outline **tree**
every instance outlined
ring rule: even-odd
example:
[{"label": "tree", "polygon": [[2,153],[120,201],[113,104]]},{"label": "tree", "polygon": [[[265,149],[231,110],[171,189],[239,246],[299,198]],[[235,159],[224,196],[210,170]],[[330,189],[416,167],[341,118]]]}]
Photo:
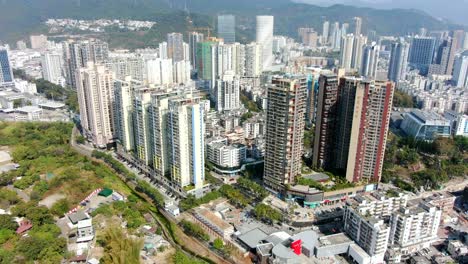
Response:
[{"label": "tree", "polygon": [[415,107],[413,100],[413,98],[409,95],[405,93],[398,90],[395,90],[393,100],[393,107],[398,107],[411,108]]},{"label": "tree", "polygon": [[52,214],[53,214],[60,217],[70,210],[71,206],[70,202],[65,198],[64,198],[55,202],[52,206],[50,210]]},{"label": "tree", "polygon": [[220,238],[216,238],[213,242],[213,247],[216,249],[221,251],[224,247],[224,243]]},{"label": "tree", "polygon": [[257,219],[271,223],[278,222],[276,221],[281,221],[282,217],[282,216],[281,212],[275,209],[268,205],[261,203],[256,205],[253,211],[255,213],[254,214]]},{"label": "tree", "polygon": [[0,186],[6,186],[12,183],[15,176],[13,173],[5,172],[0,174]]},{"label": "tree", "polygon": [[5,229],[14,231],[18,228],[18,224],[15,222],[13,217],[5,214],[6,215],[0,215],[0,229]]},{"label": "tree", "polygon": [[37,206],[29,208],[26,211],[26,218],[27,218],[32,221],[33,224],[38,225],[49,224],[53,224],[54,220],[52,215],[47,207],[43,206]]},{"label": "tree", "polygon": [[209,240],[209,236],[206,233],[200,226],[188,221],[184,219],[179,223],[187,234],[188,234],[202,240],[207,241]]},{"label": "tree", "polygon": [[123,233],[122,229],[115,227],[110,227],[104,232],[103,237],[99,239],[103,242],[104,250],[104,254],[101,260],[105,264],[109,263],[116,264],[140,264],[140,251],[143,246],[143,242],[141,239],[131,238]]},{"label": "tree", "polygon": [[76,138],[76,142],[79,144],[84,144],[86,140],[84,136],[80,135],[79,134]]}]

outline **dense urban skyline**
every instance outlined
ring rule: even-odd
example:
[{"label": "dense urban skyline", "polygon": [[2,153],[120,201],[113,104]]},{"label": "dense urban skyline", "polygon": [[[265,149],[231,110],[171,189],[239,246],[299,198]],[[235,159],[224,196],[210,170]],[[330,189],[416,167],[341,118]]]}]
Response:
[{"label": "dense urban skyline", "polygon": [[[200,3],[194,0],[182,5],[180,1],[160,2],[171,9],[184,8],[183,16],[174,16],[166,21],[105,19],[105,10],[92,20],[44,17],[43,33],[16,34],[14,42],[0,40],[0,262],[11,263],[222,263],[302,264],[335,263],[380,264],[387,263],[468,263],[468,32],[458,27],[444,29],[445,21],[410,26],[391,34],[375,25],[370,14],[344,5],[322,16],[319,23],[310,24],[298,14],[312,11],[305,5],[297,5],[285,0],[246,2],[239,0],[228,11],[202,15],[189,9]],[[134,12],[144,14],[140,7],[155,4],[133,1]],[[404,20],[401,10],[379,13],[384,21],[389,13]],[[228,4],[220,2],[203,8],[211,11]],[[81,10],[88,6],[88,0],[82,0],[74,4]],[[115,42],[137,43],[133,48],[124,48]],[[208,17],[214,24],[197,22],[204,16]],[[269,12],[283,6],[284,13]],[[250,6],[253,12],[238,13]],[[18,9],[26,8],[18,1]]]}]

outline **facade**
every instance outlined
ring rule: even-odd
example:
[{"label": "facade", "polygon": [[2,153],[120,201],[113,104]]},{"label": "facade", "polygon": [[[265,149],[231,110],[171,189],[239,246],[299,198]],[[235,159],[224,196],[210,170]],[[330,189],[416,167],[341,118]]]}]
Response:
[{"label": "facade", "polygon": [[355,24],[353,25],[355,25],[354,30],[354,34],[357,36],[361,34],[362,26],[362,18],[358,17],[355,17],[354,20]]},{"label": "facade", "polygon": [[191,79],[190,76],[191,69],[190,62],[189,60],[184,60],[176,62],[175,62],[173,66],[173,82],[177,84],[185,84],[189,83]]},{"label": "facade", "polygon": [[329,29],[330,26],[329,21],[325,21],[323,24],[322,29],[322,45],[328,43]]},{"label": "facade", "polygon": [[449,137],[451,133],[450,121],[446,119],[440,115],[432,111],[424,111],[417,109],[415,109],[410,112],[404,115],[404,118],[400,127],[407,135],[421,140],[433,140],[437,137]]},{"label": "facade", "polygon": [[365,217],[366,212],[362,211],[355,207],[346,205],[344,215],[344,229],[351,239],[357,243],[370,257],[370,263],[384,263],[384,259],[388,244],[390,233],[390,227],[383,221],[385,220],[372,217]]},{"label": "facade", "polygon": [[195,189],[201,189],[204,185],[204,109],[203,104],[187,96],[187,98],[172,98],[169,101],[168,124],[169,143],[169,163],[171,174],[171,178],[174,184],[180,189],[193,187]]},{"label": "facade", "polygon": [[303,147],[303,137],[305,117],[307,81],[305,77],[274,77],[271,85],[267,87],[268,97],[266,136],[265,134],[266,144],[264,181],[266,186],[275,192],[284,192],[286,184],[293,184],[297,175],[301,173],[301,159]]},{"label": "facade", "polygon": [[457,136],[461,136],[468,137],[468,115],[459,115],[456,120],[456,123],[454,129],[454,135]]},{"label": "facade", "polygon": [[452,38],[451,40],[450,53],[448,57],[448,61],[447,68],[445,74],[450,75],[452,75],[453,71],[454,62],[456,54],[461,51],[463,47],[464,35],[464,31],[462,30],[455,30],[451,32]]},{"label": "facade", "polygon": [[241,166],[243,161],[246,159],[246,153],[247,147],[241,144],[237,144],[227,145],[226,143],[216,142],[211,142],[206,145],[207,149],[207,159],[214,164],[220,167],[225,168],[233,168]]},{"label": "facade", "polygon": [[76,79],[75,75],[78,70],[83,67],[87,66],[88,62],[92,62],[96,64],[104,63],[108,59],[109,55],[108,44],[99,40],[92,39],[88,40],[72,41],[62,42],[64,55],[63,58],[65,65],[67,83],[71,86],[76,89],[77,87]]},{"label": "facade", "polygon": [[318,106],[316,122],[316,136],[314,144],[313,166],[320,168],[341,170],[345,172],[347,180],[351,182],[379,182],[382,168],[391,110],[394,87],[393,83],[384,81],[369,81],[353,77],[342,78],[338,85],[332,74],[329,79],[334,81],[328,84],[329,91],[326,87],[326,76],[321,77],[318,99]]},{"label": "facade", "polygon": [[313,156],[312,165],[315,167],[327,167],[332,159],[332,153],[331,151],[335,146],[334,138],[331,132],[335,130],[337,125],[337,102],[339,90],[338,85],[339,84],[337,76],[331,73],[324,73],[319,78],[319,89],[317,99],[317,109],[314,141],[313,150]]},{"label": "facade", "polygon": [[151,95],[151,104],[149,107],[149,125],[150,147],[149,145],[150,153],[150,163],[157,177],[170,177],[171,172],[170,169],[170,153],[169,155],[171,141],[169,140],[168,129],[169,99],[177,95],[177,92],[165,91],[159,91],[161,92],[156,92]]},{"label": "facade", "polygon": [[146,165],[150,165],[151,160],[150,155],[150,125],[149,110],[151,99],[151,89],[143,87],[139,87],[133,91],[132,104],[132,119],[134,142],[134,153],[136,157]]},{"label": "facade", "polygon": [[429,70],[429,75],[436,74],[441,75],[445,75],[447,70],[449,59],[451,48],[451,40],[442,40],[438,47],[436,51],[436,54],[434,58],[434,63],[430,65]]},{"label": "facade", "polygon": [[47,48],[47,36],[43,35],[32,35],[30,36],[31,48],[34,49],[43,50]]},{"label": "facade", "polygon": [[206,41],[198,43],[197,50],[197,62],[198,78],[206,80],[214,80],[216,68],[216,61],[214,60],[217,49],[216,48],[219,42],[213,41]]},{"label": "facade", "polygon": [[217,80],[215,91],[215,96],[216,110],[219,112],[232,110],[240,108],[240,79],[234,75],[234,72],[227,72],[224,75],[222,80]]},{"label": "facade", "polygon": [[234,43],[235,41],[235,16],[233,15],[218,15],[218,37],[224,40],[224,43]]},{"label": "facade", "polygon": [[434,51],[435,47],[435,38],[429,37],[421,37],[417,36],[412,39],[410,51],[408,61],[411,66],[419,71],[421,75],[427,75],[429,70],[429,65],[432,64]]},{"label": "facade", "polygon": [[365,45],[363,49],[363,54],[362,61],[360,69],[360,75],[368,78],[375,79],[377,74],[377,69],[379,57],[380,48],[374,41],[373,43],[369,45]]},{"label": "facade", "polygon": [[190,62],[194,69],[198,65],[197,62],[197,49],[198,43],[205,41],[204,40],[204,36],[202,33],[194,32],[190,32],[189,35],[189,46],[190,58]]},{"label": "facade", "polygon": [[[384,258],[388,256],[388,252],[393,250],[394,246],[393,242],[395,238],[395,225],[396,221],[394,216],[401,210],[408,208],[408,195],[399,194],[397,197],[386,197],[383,193],[374,192],[376,193],[358,195],[352,199],[347,200],[344,213],[344,230],[370,257],[370,263],[385,263]],[[390,222],[384,219],[391,219]]]},{"label": "facade", "polygon": [[88,62],[87,67],[77,70],[76,77],[78,100],[80,111],[80,122],[86,136],[97,146],[103,148],[114,142],[115,135],[114,122],[114,113],[113,109],[114,103],[114,82],[113,73],[101,64],[95,64],[92,62]]},{"label": "facade", "polygon": [[468,50],[465,50],[465,51],[457,55],[455,58],[454,66],[453,71],[453,78],[452,80],[455,86],[468,88]]},{"label": "facade", "polygon": [[132,104],[133,92],[137,85],[131,81],[131,77],[127,77],[126,79],[122,80],[116,80],[114,84],[115,104],[115,124],[116,134],[118,141],[123,147],[126,152],[130,151],[134,149],[133,121],[132,120]]},{"label": "facade", "polygon": [[263,70],[263,49],[262,45],[254,42],[253,43],[247,44],[245,47],[245,76],[248,77],[256,77],[260,76]]},{"label": "facade", "polygon": [[390,60],[388,74],[388,79],[394,82],[398,82],[405,79],[406,74],[407,70],[407,64],[409,53],[409,49],[410,45],[403,41],[392,44],[391,49]]},{"label": "facade", "polygon": [[158,46],[158,50],[159,58],[162,59],[167,59],[169,58],[168,53],[168,43],[166,42],[160,42]]},{"label": "facade", "polygon": [[114,54],[110,56],[106,63],[109,68],[116,74],[116,79],[124,80],[129,75],[133,80],[137,80],[142,82],[146,79],[145,67],[145,63],[142,57],[137,56],[133,56],[126,54]]},{"label": "facade", "polygon": [[387,258],[389,262],[399,263],[402,256],[416,253],[425,248],[429,248],[431,244],[438,240],[437,233],[441,218],[442,211],[434,206],[426,203],[420,203],[419,205],[412,207],[403,207],[393,213],[390,220],[391,226],[389,245],[389,249],[387,252]]},{"label": "facade", "polygon": [[9,53],[8,49],[5,47],[1,47],[0,45],[0,87],[6,85],[13,85],[14,82],[13,69],[10,62]]},{"label": "facade", "polygon": [[177,62],[183,60],[184,60],[184,46],[183,37],[182,33],[171,33],[167,34],[167,55],[169,59],[172,59],[172,61]]},{"label": "facade", "polygon": [[173,63],[172,59],[162,59],[159,58],[146,61],[146,72],[147,80],[148,84],[161,85],[166,85],[174,83],[173,68]]},{"label": "facade", "polygon": [[342,37],[340,36],[341,45],[340,54],[341,67],[347,70],[351,70],[352,69],[356,70],[360,69],[362,63],[363,51],[365,44],[366,46],[367,38],[366,36],[349,34]]},{"label": "facade", "polygon": [[262,45],[262,70],[268,70],[272,64],[274,59],[272,51],[273,38],[274,20],[274,16],[256,16],[256,42]]},{"label": "facade", "polygon": [[43,78],[48,81],[58,85],[64,85],[65,80],[63,76],[63,65],[62,54],[61,54],[57,52],[50,52],[50,51],[43,54],[41,60],[42,69],[43,73]]}]

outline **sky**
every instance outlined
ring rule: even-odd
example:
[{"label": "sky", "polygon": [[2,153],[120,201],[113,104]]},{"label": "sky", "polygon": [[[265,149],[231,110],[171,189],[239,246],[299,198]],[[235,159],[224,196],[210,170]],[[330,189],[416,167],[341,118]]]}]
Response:
[{"label": "sky", "polygon": [[437,18],[443,18],[455,23],[460,24],[468,25],[468,0],[294,0],[292,1],[314,4],[322,6],[329,6],[335,4],[344,4],[356,6],[361,6],[386,9],[391,8],[412,8],[421,10]]}]

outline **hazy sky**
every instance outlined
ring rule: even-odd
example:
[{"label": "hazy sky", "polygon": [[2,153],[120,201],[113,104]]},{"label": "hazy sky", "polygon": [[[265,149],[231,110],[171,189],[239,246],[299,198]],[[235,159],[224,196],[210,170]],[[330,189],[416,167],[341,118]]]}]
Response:
[{"label": "hazy sky", "polygon": [[409,8],[420,9],[437,18],[444,18],[456,23],[468,25],[468,0],[292,0],[294,1],[315,4],[325,6],[336,4],[345,4],[357,6],[364,6],[378,8]]}]

